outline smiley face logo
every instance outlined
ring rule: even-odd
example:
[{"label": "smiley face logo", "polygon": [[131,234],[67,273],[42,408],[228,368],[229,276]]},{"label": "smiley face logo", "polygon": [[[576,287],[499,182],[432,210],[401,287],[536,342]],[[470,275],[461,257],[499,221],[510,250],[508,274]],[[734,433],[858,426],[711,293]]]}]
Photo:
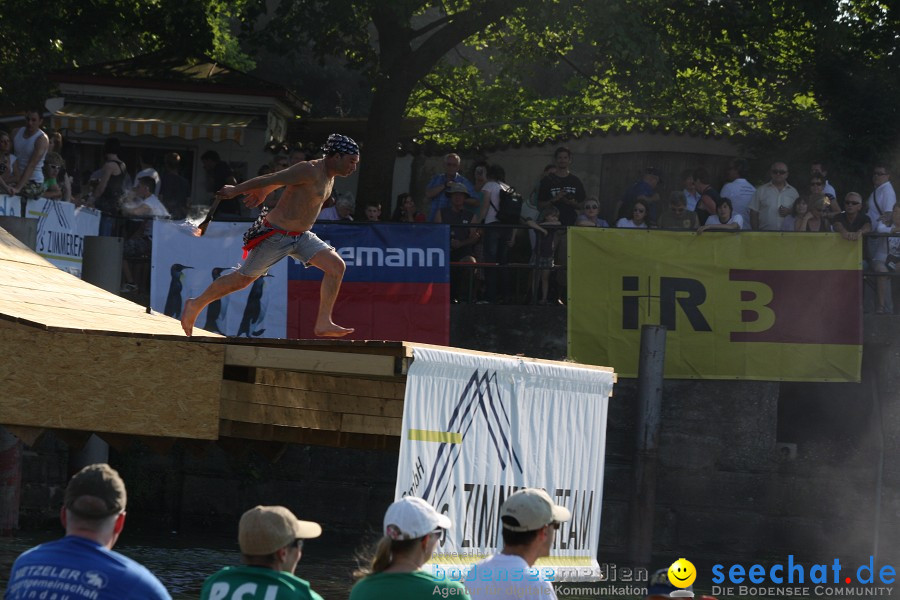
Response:
[{"label": "smiley face logo", "polygon": [[677,588],[686,588],[692,585],[696,578],[697,573],[693,564],[684,558],[680,558],[668,568],[668,578],[670,583]]}]

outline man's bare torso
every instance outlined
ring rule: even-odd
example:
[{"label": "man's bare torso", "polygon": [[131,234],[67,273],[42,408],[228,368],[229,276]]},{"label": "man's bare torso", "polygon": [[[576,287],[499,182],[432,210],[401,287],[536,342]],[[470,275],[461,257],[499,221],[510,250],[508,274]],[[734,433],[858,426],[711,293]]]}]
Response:
[{"label": "man's bare torso", "polygon": [[318,176],[302,183],[286,185],[279,201],[275,208],[270,211],[267,218],[271,225],[289,231],[306,231],[311,229],[326,199],[330,197],[334,182],[334,178],[325,175],[320,159],[307,163],[315,168],[315,172]]}]

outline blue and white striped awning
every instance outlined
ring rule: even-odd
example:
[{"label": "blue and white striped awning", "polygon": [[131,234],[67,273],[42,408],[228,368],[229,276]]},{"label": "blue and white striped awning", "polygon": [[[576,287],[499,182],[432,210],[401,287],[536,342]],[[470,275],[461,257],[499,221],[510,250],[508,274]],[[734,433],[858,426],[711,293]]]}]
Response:
[{"label": "blue and white striped awning", "polygon": [[231,140],[243,145],[245,129],[255,117],[246,115],[222,114],[194,111],[78,104],[68,104],[53,115],[53,127],[60,130],[68,130],[75,133],[92,132],[104,134],[124,134],[134,136],[148,135],[162,138],[175,137],[189,140],[206,139],[217,141]]}]

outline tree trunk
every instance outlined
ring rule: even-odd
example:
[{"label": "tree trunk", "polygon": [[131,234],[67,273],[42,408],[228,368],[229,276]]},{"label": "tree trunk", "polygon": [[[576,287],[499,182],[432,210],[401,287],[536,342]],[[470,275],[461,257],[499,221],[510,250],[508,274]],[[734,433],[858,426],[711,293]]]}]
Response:
[{"label": "tree trunk", "polygon": [[396,83],[391,86],[378,86],[373,96],[369,114],[364,144],[361,149],[360,168],[356,205],[358,213],[364,210],[366,201],[375,200],[381,202],[383,215],[389,216],[393,200],[391,196],[394,165],[398,153],[399,133],[407,102],[412,88]]}]

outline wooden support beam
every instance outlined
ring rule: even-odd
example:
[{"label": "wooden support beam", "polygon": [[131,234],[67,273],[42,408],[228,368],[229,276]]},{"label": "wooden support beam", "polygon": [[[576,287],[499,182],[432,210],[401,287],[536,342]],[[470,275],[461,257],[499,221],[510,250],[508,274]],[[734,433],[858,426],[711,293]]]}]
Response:
[{"label": "wooden support beam", "polygon": [[340,352],[278,348],[250,345],[226,344],[225,365],[232,365],[284,369],[295,371],[309,371],[321,373],[334,373],[388,377],[395,376],[395,357],[365,354],[355,354]]},{"label": "wooden support beam", "polygon": [[284,426],[236,422],[223,419],[220,423],[220,445],[230,438],[265,440],[307,445],[315,445],[346,448],[383,450],[395,452],[399,450],[400,437],[339,432],[335,431],[315,430],[298,427],[282,427]]},{"label": "wooden support beam", "polygon": [[262,368],[255,368],[254,383],[286,388],[351,395],[362,395],[370,397],[399,400],[403,400],[405,396],[405,381],[351,377],[336,377],[328,375]]},{"label": "wooden support beam", "polygon": [[[267,385],[251,384],[225,380],[222,384],[222,399],[237,402],[340,413],[348,413],[387,417],[403,417],[403,401],[367,395],[368,390],[360,387],[357,394],[347,394],[296,389]],[[223,413],[222,418],[230,418]]]}]

